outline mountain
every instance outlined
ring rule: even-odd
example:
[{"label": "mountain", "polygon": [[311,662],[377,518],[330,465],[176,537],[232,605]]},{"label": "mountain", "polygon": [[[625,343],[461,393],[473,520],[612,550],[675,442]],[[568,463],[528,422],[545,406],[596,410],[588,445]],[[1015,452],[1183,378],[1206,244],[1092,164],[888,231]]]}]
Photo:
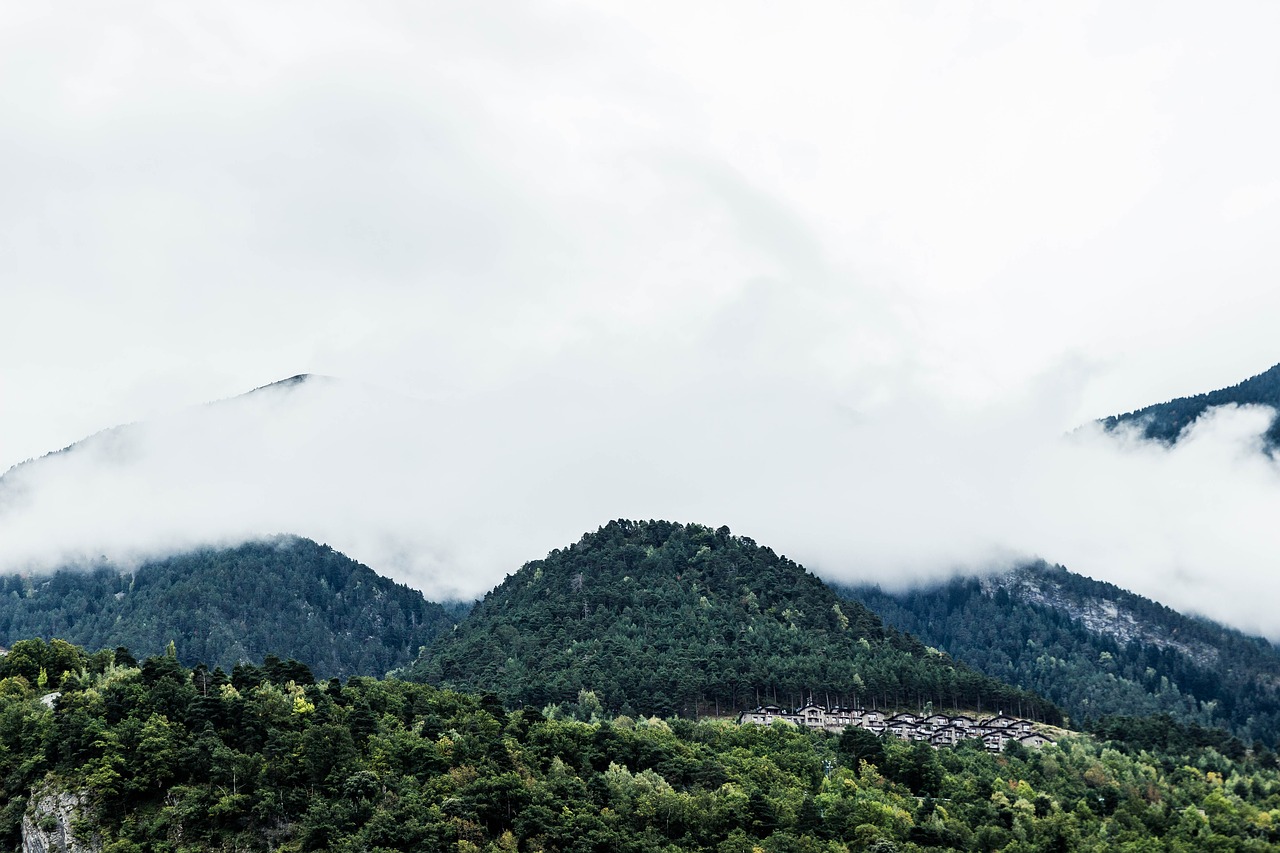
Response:
[{"label": "mountain", "polygon": [[453,625],[459,615],[425,599],[420,592],[389,580],[328,547],[296,536],[220,549],[206,549],[144,563],[131,573],[111,564],[66,567],[48,575],[0,575],[0,644],[9,645],[18,639],[55,636],[92,649],[125,646],[141,654],[159,653],[173,640],[181,661],[231,667],[241,661],[260,661],[268,653],[298,659],[324,677],[379,674],[413,660],[419,648]]},{"label": "mountain", "polygon": [[892,594],[872,585],[840,589],[847,598],[875,610],[891,626],[910,633],[991,676],[1042,694],[1065,709],[1075,725],[1113,714],[1136,715],[1166,713],[1181,722],[1223,727],[1243,738],[1275,743],[1280,736],[1280,653],[1271,643],[1200,618],[1189,617],[1114,585],[1086,578],[1060,567],[1039,563],[1000,576],[959,578],[934,586]]},{"label": "mountain", "polygon": [[[1146,438],[1170,444],[1175,444],[1183,430],[1211,407],[1233,404],[1241,405],[1258,404],[1280,409],[1280,364],[1230,387],[1149,406],[1132,412],[1105,418],[1101,422],[1106,429],[1112,430],[1123,424],[1140,424]],[[1270,448],[1280,447],[1280,418],[1276,418],[1266,433],[1266,441]]]},{"label": "mountain", "polygon": [[[12,466],[0,476],[0,499],[7,486],[11,487],[16,476],[44,461],[58,458],[76,452],[127,444],[129,435],[140,428],[140,424],[128,423],[103,429],[60,449],[48,452],[39,457],[28,459]],[[206,406],[220,406],[231,402],[270,395],[274,392],[286,392],[308,384],[313,386],[335,381],[332,377],[316,374],[300,374],[263,385],[227,399],[210,402]],[[4,505],[1,499],[0,508]]]},{"label": "mountain", "polygon": [[[436,601],[476,592],[452,585],[496,563],[515,565],[533,553],[520,543],[537,538],[539,513],[529,509],[515,478],[526,485],[564,469],[540,455],[536,464],[507,440],[520,428],[513,420],[478,414],[472,403],[442,404],[364,382],[304,374],[204,405],[180,407],[95,434],[62,450],[12,467],[0,479],[0,572],[42,572],[104,554],[121,562],[199,544],[243,542],[274,532],[287,532],[326,542],[399,580],[438,584],[423,591]],[[520,511],[522,520],[501,537],[487,537],[486,519]]]},{"label": "mountain", "polygon": [[527,564],[484,598],[454,631],[441,635],[405,673],[406,677],[470,691],[492,691],[514,705],[576,702],[580,691],[592,691],[605,709],[632,714],[721,714],[767,702],[797,705],[805,700],[881,707],[1002,709],[1050,721],[1060,721],[1059,709],[1028,692],[1015,690],[956,662],[907,635],[885,628],[874,614],[858,603],[845,601],[801,566],[727,530],[659,521],[614,521],[569,547]]}]

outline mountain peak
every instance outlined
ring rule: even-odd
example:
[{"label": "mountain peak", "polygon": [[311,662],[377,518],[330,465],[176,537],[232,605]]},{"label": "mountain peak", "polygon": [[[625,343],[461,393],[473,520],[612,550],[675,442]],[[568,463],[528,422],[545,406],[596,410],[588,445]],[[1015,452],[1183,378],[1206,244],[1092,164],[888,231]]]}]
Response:
[{"label": "mountain peak", "polygon": [[312,373],[302,373],[257,387],[241,396],[275,389],[276,390],[292,389],[307,383],[335,381],[335,377]]}]

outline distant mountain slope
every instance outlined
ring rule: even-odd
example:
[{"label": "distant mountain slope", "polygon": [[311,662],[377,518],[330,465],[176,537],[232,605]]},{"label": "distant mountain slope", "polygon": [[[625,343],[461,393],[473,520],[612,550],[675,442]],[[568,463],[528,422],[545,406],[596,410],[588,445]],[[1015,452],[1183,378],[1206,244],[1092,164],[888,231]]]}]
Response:
[{"label": "distant mountain slope", "polygon": [[[15,464],[0,475],[0,509],[3,508],[3,495],[6,488],[13,488],[14,476],[42,461],[62,456],[87,447],[109,446],[113,443],[120,445],[126,444],[128,435],[137,428],[138,424],[130,423],[106,428],[85,437],[67,446]],[[318,374],[299,374],[264,385],[232,397],[203,404],[207,406],[217,406],[224,403],[266,393],[287,391],[308,384],[332,382],[334,378]]]},{"label": "distant mountain slope", "polygon": [[[1122,424],[1135,423],[1142,425],[1145,437],[1171,444],[1176,442],[1182,431],[1209,408],[1229,404],[1260,404],[1280,408],[1280,364],[1231,387],[1153,405],[1126,414],[1111,416],[1101,420],[1104,427],[1110,430]],[[1266,436],[1270,448],[1280,448],[1280,417],[1271,424]]]},{"label": "distant mountain slope", "polygon": [[868,705],[1003,708],[1054,721],[1060,718],[1057,708],[1027,692],[1014,690],[923,646],[913,638],[883,627],[874,614],[855,603],[845,602],[804,568],[728,530],[660,521],[615,521],[567,548],[527,564],[488,595],[454,631],[440,637],[405,674],[410,678],[473,691],[494,691],[513,703],[574,702],[582,688],[594,691],[607,709],[644,714],[725,713],[766,701],[797,705],[810,695],[818,701]]},{"label": "distant mountain slope", "polygon": [[1062,706],[1076,724],[1108,714],[1168,713],[1178,720],[1225,727],[1249,741],[1257,737],[1273,744],[1280,736],[1280,654],[1270,643],[1199,618],[1191,618],[1116,586],[1075,575],[1061,567],[1040,564],[988,579],[962,578],[938,586],[894,594],[867,586],[842,589],[844,595],[877,611],[888,624],[913,634],[988,674],[1038,692]]},{"label": "distant mountain slope", "polygon": [[422,593],[389,580],[328,547],[302,538],[281,537],[228,549],[207,549],[146,563],[129,575],[110,565],[64,569],[48,576],[0,575],[0,644],[31,637],[60,637],[91,649],[124,645],[139,655],[160,653],[172,639],[182,661],[230,667],[239,661],[259,662],[268,653],[301,660],[321,676],[380,675],[413,659],[419,648],[455,622],[455,614],[423,598]]}]

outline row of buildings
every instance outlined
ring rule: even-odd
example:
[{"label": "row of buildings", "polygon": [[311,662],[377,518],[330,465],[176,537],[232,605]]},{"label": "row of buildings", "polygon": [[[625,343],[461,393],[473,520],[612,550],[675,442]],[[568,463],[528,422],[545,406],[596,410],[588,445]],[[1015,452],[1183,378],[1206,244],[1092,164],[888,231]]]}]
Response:
[{"label": "row of buildings", "polygon": [[790,711],[770,704],[740,714],[738,723],[768,725],[779,720],[799,726],[839,733],[849,726],[864,728],[877,734],[889,734],[905,740],[926,741],[935,747],[953,746],[968,738],[980,739],[987,750],[999,753],[1009,741],[1017,741],[1025,746],[1037,748],[1054,741],[1049,736],[1035,731],[1030,721],[1003,715],[976,719],[965,715],[935,714],[924,716],[906,712],[889,715],[882,711],[843,707],[827,708],[812,703]]}]

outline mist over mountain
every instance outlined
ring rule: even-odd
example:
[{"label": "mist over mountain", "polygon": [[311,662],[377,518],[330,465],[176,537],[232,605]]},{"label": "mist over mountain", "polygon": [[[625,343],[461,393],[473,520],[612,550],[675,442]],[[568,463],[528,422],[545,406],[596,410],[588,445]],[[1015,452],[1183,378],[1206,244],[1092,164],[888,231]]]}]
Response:
[{"label": "mist over mountain", "polygon": [[[1189,427],[1209,409],[1220,406],[1264,406],[1280,411],[1280,363],[1270,369],[1230,387],[1156,404],[1123,414],[1110,416],[1102,420],[1104,427],[1110,431],[1128,425],[1136,426],[1145,438],[1171,445],[1175,444]],[[1274,419],[1264,435],[1266,447],[1272,450],[1280,446],[1280,419]]]},{"label": "mist over mountain", "polygon": [[431,400],[357,382],[302,375],[232,398],[105,430],[67,449],[16,467],[0,478],[0,571],[45,572],[106,557],[120,567],[204,547],[225,547],[286,531],[327,543],[436,600],[473,599],[534,553],[546,553],[607,517],[709,519],[752,531],[830,580],[882,583],[887,589],[1051,557],[1184,610],[1202,613],[1246,630],[1280,637],[1280,615],[1267,603],[1280,595],[1270,556],[1280,544],[1270,520],[1280,516],[1280,466],[1255,448],[1270,425],[1271,409],[1225,406],[1207,409],[1171,448],[1132,428],[1091,425],[1063,438],[1063,400],[1072,390],[1065,377],[1021,401],[995,409],[948,408],[913,394],[909,383],[883,402],[831,397],[827,388],[764,375],[749,380],[729,366],[714,375],[691,373],[673,384],[661,368],[633,383],[614,383],[605,370],[589,381],[542,373],[509,385],[445,390]]},{"label": "mist over mountain", "polygon": [[283,536],[231,548],[198,550],[145,563],[127,570],[102,560],[86,565],[66,567],[46,575],[0,575],[0,646],[33,637],[60,638],[92,649],[126,647],[139,657],[161,653],[173,641],[180,660],[191,665],[200,662],[230,670],[239,662],[259,662],[268,654],[299,660],[323,678],[383,674],[414,659],[419,648],[453,625],[461,612],[425,600],[420,592],[393,582],[328,547],[297,537]]},{"label": "mist over mountain", "polygon": [[1168,714],[1181,722],[1228,729],[1248,741],[1275,742],[1280,735],[1280,651],[1269,642],[1200,618],[1189,617],[1132,592],[1040,562],[998,575],[957,578],[941,584],[894,592],[867,585],[838,588],[843,595],[872,609],[889,625],[912,634],[993,677],[1038,692],[1064,707],[1077,727],[1106,715]]}]

